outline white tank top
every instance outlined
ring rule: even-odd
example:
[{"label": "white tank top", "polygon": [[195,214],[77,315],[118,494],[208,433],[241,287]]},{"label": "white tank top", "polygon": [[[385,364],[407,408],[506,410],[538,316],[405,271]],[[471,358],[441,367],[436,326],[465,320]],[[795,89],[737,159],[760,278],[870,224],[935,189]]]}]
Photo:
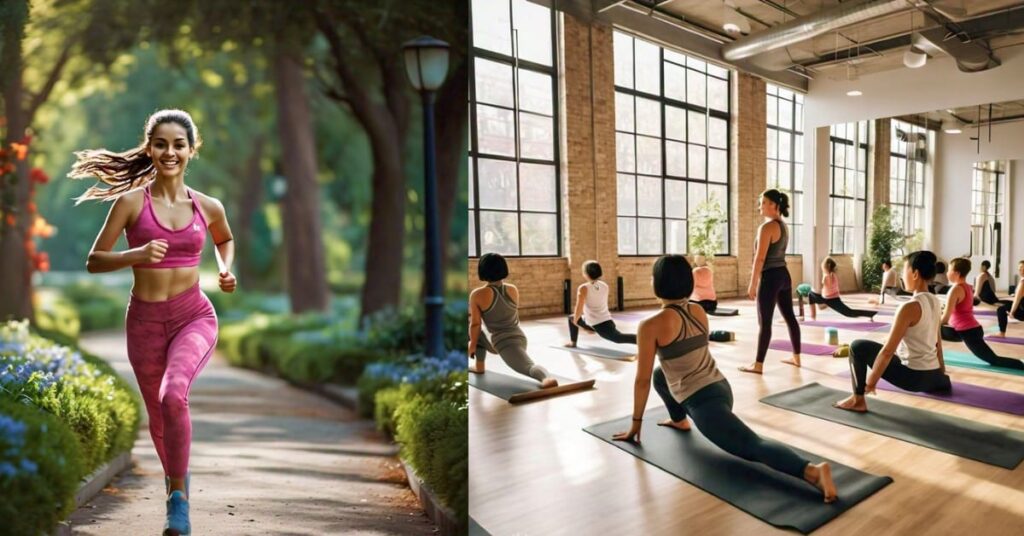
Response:
[{"label": "white tank top", "polygon": [[584,302],[583,317],[587,324],[593,326],[612,319],[611,315],[608,308],[608,300],[609,288],[607,284],[601,280],[597,280],[592,282],[583,284],[587,287],[587,295]]},{"label": "white tank top", "polygon": [[930,293],[916,292],[909,301],[901,305],[897,312],[911,303],[918,303],[921,308],[921,318],[917,324],[909,327],[899,344],[896,353],[904,365],[911,369],[918,370],[931,370],[939,368],[936,345],[938,339],[940,302],[936,296]]}]

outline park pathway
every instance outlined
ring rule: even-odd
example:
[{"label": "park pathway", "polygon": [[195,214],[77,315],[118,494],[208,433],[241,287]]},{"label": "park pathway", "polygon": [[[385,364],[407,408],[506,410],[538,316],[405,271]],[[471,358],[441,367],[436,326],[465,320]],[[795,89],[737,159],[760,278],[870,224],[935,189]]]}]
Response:
[{"label": "park pathway", "polygon": [[[191,501],[193,536],[383,534],[414,535],[434,534],[434,529],[406,485],[395,455],[396,449],[375,430],[372,422],[359,419],[355,412],[278,379],[230,366],[216,352],[192,386],[190,401],[193,426]],[[144,422],[133,451],[134,464],[91,501],[71,514],[73,534],[150,536],[160,534],[164,524],[165,500],[162,469]],[[123,331],[82,335],[81,345],[109,362],[135,386],[133,373],[126,356]]]}]

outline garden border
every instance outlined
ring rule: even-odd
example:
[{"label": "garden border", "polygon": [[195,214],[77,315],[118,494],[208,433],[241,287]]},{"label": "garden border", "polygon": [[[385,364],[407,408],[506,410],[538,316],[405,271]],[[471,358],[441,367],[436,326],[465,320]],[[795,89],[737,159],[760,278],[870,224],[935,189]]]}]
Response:
[{"label": "garden border", "polygon": [[461,528],[453,511],[443,505],[432,491],[418,476],[410,464],[400,456],[398,458],[405,472],[409,486],[418,499],[428,517],[437,527],[442,536],[458,536]]},{"label": "garden border", "polygon": [[[118,475],[132,466],[131,448],[97,469],[91,474],[84,477],[81,484],[75,494],[76,509],[80,508],[93,498],[109,484]],[[53,536],[70,536],[72,532],[72,527],[69,520],[59,522],[57,529],[53,532]]]}]

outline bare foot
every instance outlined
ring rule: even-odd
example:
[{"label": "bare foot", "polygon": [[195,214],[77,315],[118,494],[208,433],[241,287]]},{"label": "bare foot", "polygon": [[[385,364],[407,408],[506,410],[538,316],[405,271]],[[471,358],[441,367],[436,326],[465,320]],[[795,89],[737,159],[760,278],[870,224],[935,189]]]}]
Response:
[{"label": "bare foot", "polygon": [[863,413],[867,411],[866,401],[864,396],[852,395],[849,397],[841,401],[834,403],[833,407],[850,411]]},{"label": "bare foot", "polygon": [[483,361],[479,360],[473,360],[473,363],[469,367],[469,372],[479,374],[483,374],[485,371],[485,366]]},{"label": "bare foot", "polygon": [[837,491],[831,473],[831,467],[826,461],[818,464],[808,465],[805,475],[805,479],[823,492],[824,503],[833,503],[837,498]]},{"label": "bare foot", "polygon": [[758,374],[762,374],[763,367],[763,363],[756,362],[749,366],[743,366],[739,367],[740,371]]},{"label": "bare foot", "polygon": [[557,379],[550,377],[541,382],[541,387],[545,389],[555,387],[559,384],[558,383]]},{"label": "bare foot", "polygon": [[666,419],[657,423],[659,427],[662,426],[669,427],[684,431],[688,431],[692,428],[688,420],[685,417],[682,421],[676,422],[671,419]]},{"label": "bare foot", "polygon": [[801,367],[801,359],[799,354],[795,354],[789,359],[784,359],[780,362],[792,365],[796,367]]},{"label": "bare foot", "polygon": [[563,344],[564,347],[570,348],[574,348],[577,346],[576,343],[574,343],[570,341]]},{"label": "bare foot", "polygon": [[1005,338],[1005,332],[999,332],[998,337],[1003,338]]}]

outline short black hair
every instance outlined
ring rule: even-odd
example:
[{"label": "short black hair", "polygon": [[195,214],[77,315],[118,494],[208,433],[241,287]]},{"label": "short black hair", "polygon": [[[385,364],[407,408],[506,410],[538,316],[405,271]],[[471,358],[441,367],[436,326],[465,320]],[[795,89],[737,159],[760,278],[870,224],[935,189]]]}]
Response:
[{"label": "short black hair", "polygon": [[962,277],[966,277],[970,273],[972,266],[971,262],[968,258],[959,257],[953,259],[950,263],[953,270],[958,273]]},{"label": "short black hair", "polygon": [[946,265],[945,263],[940,261],[936,263],[936,273],[944,273],[946,270]]},{"label": "short black hair", "polygon": [[883,259],[881,264],[884,265],[889,266],[890,268],[892,267],[892,263],[890,259]]},{"label": "short black hair", "polygon": [[981,263],[981,267],[985,269],[986,270],[990,269],[991,265],[990,261],[986,260],[983,260]]},{"label": "short black hair", "polygon": [[504,257],[497,253],[486,253],[479,258],[478,265],[478,275],[481,280],[489,282],[493,282],[502,280],[508,277],[509,272],[507,263]]},{"label": "short black hair", "polygon": [[669,300],[688,298],[692,293],[694,285],[691,266],[683,255],[663,255],[656,260],[653,266],[653,283],[655,295],[659,298]]},{"label": "short black hair", "polygon": [[908,254],[905,258],[912,270],[917,271],[924,280],[929,280],[933,279],[936,273],[937,263],[937,257],[933,252],[925,250],[920,250]]},{"label": "short black hair", "polygon": [[603,274],[602,269],[600,265],[597,261],[593,260],[589,260],[583,263],[583,271],[590,279],[595,280],[599,279]]}]

